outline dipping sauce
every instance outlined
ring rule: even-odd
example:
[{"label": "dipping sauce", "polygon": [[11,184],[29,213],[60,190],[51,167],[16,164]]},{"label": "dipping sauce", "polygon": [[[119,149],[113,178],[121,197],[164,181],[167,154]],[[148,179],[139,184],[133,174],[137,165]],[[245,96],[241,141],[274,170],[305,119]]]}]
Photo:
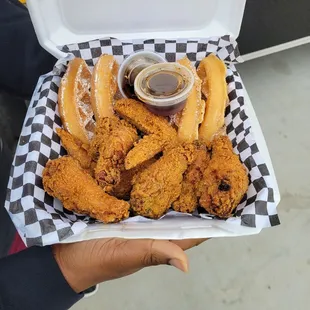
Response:
[{"label": "dipping sauce", "polygon": [[152,65],[142,70],[135,79],[134,87],[135,93],[139,100],[143,101],[151,112],[161,115],[166,116],[172,115],[183,109],[194,83],[194,77],[191,71],[185,67],[177,63],[163,63]]},{"label": "dipping sauce", "polygon": [[159,96],[166,97],[177,94],[179,92],[181,92],[184,87],[184,81],[182,77],[182,76],[177,73],[169,72],[162,71],[162,72],[157,73],[147,78],[146,79],[143,84],[142,87],[147,87],[149,92],[151,95],[159,97]]},{"label": "dipping sauce", "polygon": [[141,71],[150,66],[159,63],[163,63],[167,61],[162,57],[158,54],[154,52],[146,51],[139,51],[132,54],[127,58],[125,60],[122,64],[119,70],[117,80],[119,89],[123,97],[128,98],[137,98],[134,90],[134,83],[136,78]]}]

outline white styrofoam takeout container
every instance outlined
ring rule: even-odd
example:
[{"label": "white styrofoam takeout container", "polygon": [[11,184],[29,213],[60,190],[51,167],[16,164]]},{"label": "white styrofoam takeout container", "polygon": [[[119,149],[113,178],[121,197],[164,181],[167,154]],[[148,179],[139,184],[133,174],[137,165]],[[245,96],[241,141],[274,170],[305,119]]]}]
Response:
[{"label": "white styrofoam takeout container", "polygon": [[[236,39],[239,33],[245,6],[246,0],[194,0],[190,1],[168,0],[158,0],[153,2],[142,0],[115,0],[111,1],[101,0],[28,0],[27,4],[38,39],[43,48],[59,59],[68,56],[57,47],[68,44],[83,42],[106,37],[115,37],[121,40],[148,38],[154,39],[159,38],[196,38],[229,35]],[[207,237],[216,237],[250,235],[259,233],[261,228],[250,228],[219,220],[209,220],[201,219],[199,223],[196,218],[192,220],[187,219],[183,226],[179,220],[167,217],[161,221],[154,221],[140,225],[136,223],[102,224],[91,224],[81,234],[70,237],[62,242],[72,242],[103,237],[148,238],[166,238],[169,233],[169,239],[195,238],[201,236],[201,229],[206,230]],[[254,136],[259,149],[267,165],[274,182],[274,198],[277,205],[280,200],[280,195],[273,167],[265,140],[249,96],[245,89],[245,109],[251,121]],[[178,229],[186,225],[186,229]]]}]

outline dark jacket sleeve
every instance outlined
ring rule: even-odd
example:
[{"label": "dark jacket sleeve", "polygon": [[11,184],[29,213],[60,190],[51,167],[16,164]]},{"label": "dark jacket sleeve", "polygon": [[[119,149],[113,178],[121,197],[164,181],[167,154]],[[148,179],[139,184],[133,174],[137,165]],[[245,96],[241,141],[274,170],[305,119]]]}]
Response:
[{"label": "dark jacket sleeve", "polygon": [[6,257],[0,260],[0,310],[36,310],[40,309],[49,310],[64,310],[69,308],[83,297],[83,294],[79,294],[75,293],[66,281],[61,272],[54,258],[51,247],[32,247],[17,254]]},{"label": "dark jacket sleeve", "polygon": [[0,0],[0,89],[26,98],[30,98],[40,75],[44,74],[51,71],[56,61],[56,59],[41,47],[37,39],[29,14],[27,9],[16,0]]}]

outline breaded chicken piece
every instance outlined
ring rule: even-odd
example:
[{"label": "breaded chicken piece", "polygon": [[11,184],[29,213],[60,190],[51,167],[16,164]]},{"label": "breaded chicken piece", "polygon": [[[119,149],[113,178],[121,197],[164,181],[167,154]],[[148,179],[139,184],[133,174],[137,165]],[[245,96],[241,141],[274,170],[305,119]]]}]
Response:
[{"label": "breaded chicken piece", "polygon": [[133,181],[133,187],[130,198],[131,208],[136,214],[151,218],[157,219],[167,212],[171,205],[179,196],[181,192],[183,174],[186,170],[188,166],[194,159],[193,154],[195,151],[195,145],[186,145],[185,147],[181,146],[175,147],[164,153],[164,155],[157,161],[139,174]]},{"label": "breaded chicken piece", "polygon": [[117,118],[113,118],[112,116],[111,118],[105,117],[107,118],[103,118],[98,121],[97,122],[96,127],[95,134],[91,141],[89,151],[89,155],[91,156],[92,160],[97,162],[97,161],[99,157],[99,150],[102,144],[104,144],[107,140],[113,128],[113,124],[117,123]]},{"label": "breaded chicken piece", "polygon": [[116,102],[114,106],[114,110],[122,117],[146,134],[158,134],[159,132],[163,134],[163,136],[176,136],[176,130],[170,125],[168,121],[165,117],[156,115],[151,112],[140,102],[133,99],[121,99]]},{"label": "breaded chicken piece", "polygon": [[91,144],[91,153],[93,157],[98,157],[97,164],[94,170],[96,179],[100,185],[104,188],[105,191],[110,192],[112,186],[116,185],[120,182],[121,172],[125,169],[124,164],[125,158],[128,152],[133,146],[138,139],[138,137],[136,129],[124,120],[121,120],[116,117],[111,118],[103,118],[99,120],[96,135]]},{"label": "breaded chicken piece", "polygon": [[200,205],[210,214],[223,218],[227,218],[233,215],[234,210],[235,210],[248,188],[249,181],[247,171],[246,169],[240,161],[238,155],[234,154],[231,142],[227,136],[221,136],[215,138],[211,144],[212,150],[211,160],[206,170],[205,170],[203,179],[199,187],[200,195]]},{"label": "breaded chicken piece", "polygon": [[151,159],[146,161],[132,169],[128,170],[123,170],[121,173],[120,182],[114,186],[111,187],[111,191],[109,193],[114,196],[120,199],[129,200],[130,196],[130,193],[132,189],[132,182],[135,176],[136,176],[156,161],[158,159],[152,158]]},{"label": "breaded chicken piece", "polygon": [[166,118],[154,114],[147,109],[142,103],[132,99],[123,99],[117,101],[114,107],[115,110],[119,115],[127,120],[141,131],[147,134],[143,139],[139,141],[131,151],[127,154],[125,165],[126,169],[130,169],[153,157],[160,152],[169,144],[177,140],[177,132],[170,124]]},{"label": "breaded chicken piece", "polygon": [[66,149],[67,153],[79,162],[82,168],[87,169],[89,169],[91,164],[91,158],[88,154],[88,151],[89,145],[84,144],[79,140],[71,135],[70,133],[63,129],[57,127],[56,131],[61,140],[63,147]]},{"label": "breaded chicken piece", "polygon": [[130,134],[134,136],[136,142],[138,138],[136,129],[125,120],[121,120],[116,116],[112,117],[108,117],[102,118],[97,121],[95,134],[91,142],[89,149],[89,153],[93,160],[98,160],[99,156],[99,150],[102,144],[106,144],[107,140],[114,131],[121,129],[128,130]]},{"label": "breaded chicken piece", "polygon": [[197,208],[199,196],[197,191],[199,183],[203,179],[203,174],[208,165],[210,160],[210,156],[205,147],[202,147],[196,151],[196,158],[194,162],[189,166],[184,175],[182,184],[182,188],[181,193],[179,197],[173,204],[173,209],[176,211],[186,213],[191,213]]},{"label": "breaded chicken piece", "polygon": [[96,182],[86,171],[82,169],[76,160],[69,156],[65,156],[58,159],[49,161],[43,171],[43,185],[46,192],[50,195],[60,200],[66,209],[82,214],[86,214],[106,223],[117,222],[126,218],[129,216],[129,203],[120,200],[105,193],[101,187]]},{"label": "breaded chicken piece", "polygon": [[136,143],[134,148],[129,151],[126,157],[125,162],[125,167],[127,170],[136,167],[138,163],[143,163],[154,157],[156,155],[162,151],[166,143],[167,142],[162,139],[162,137],[158,135],[153,134],[151,135],[147,135],[145,136],[137,142]]}]

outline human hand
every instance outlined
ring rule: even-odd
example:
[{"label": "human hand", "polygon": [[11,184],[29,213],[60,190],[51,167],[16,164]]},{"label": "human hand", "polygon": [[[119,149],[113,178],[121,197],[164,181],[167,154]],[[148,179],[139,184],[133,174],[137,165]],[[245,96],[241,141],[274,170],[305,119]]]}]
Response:
[{"label": "human hand", "polygon": [[106,281],[123,277],[134,273],[146,267],[167,264],[175,267],[184,272],[188,272],[188,260],[184,251],[205,241],[207,239],[195,239],[175,240],[171,241],[165,240],[139,239],[137,240],[131,239],[110,238],[106,239],[98,239],[68,244],[58,244],[53,246],[53,250],[55,258],[65,278],[74,291],[79,293],[96,284]]}]

